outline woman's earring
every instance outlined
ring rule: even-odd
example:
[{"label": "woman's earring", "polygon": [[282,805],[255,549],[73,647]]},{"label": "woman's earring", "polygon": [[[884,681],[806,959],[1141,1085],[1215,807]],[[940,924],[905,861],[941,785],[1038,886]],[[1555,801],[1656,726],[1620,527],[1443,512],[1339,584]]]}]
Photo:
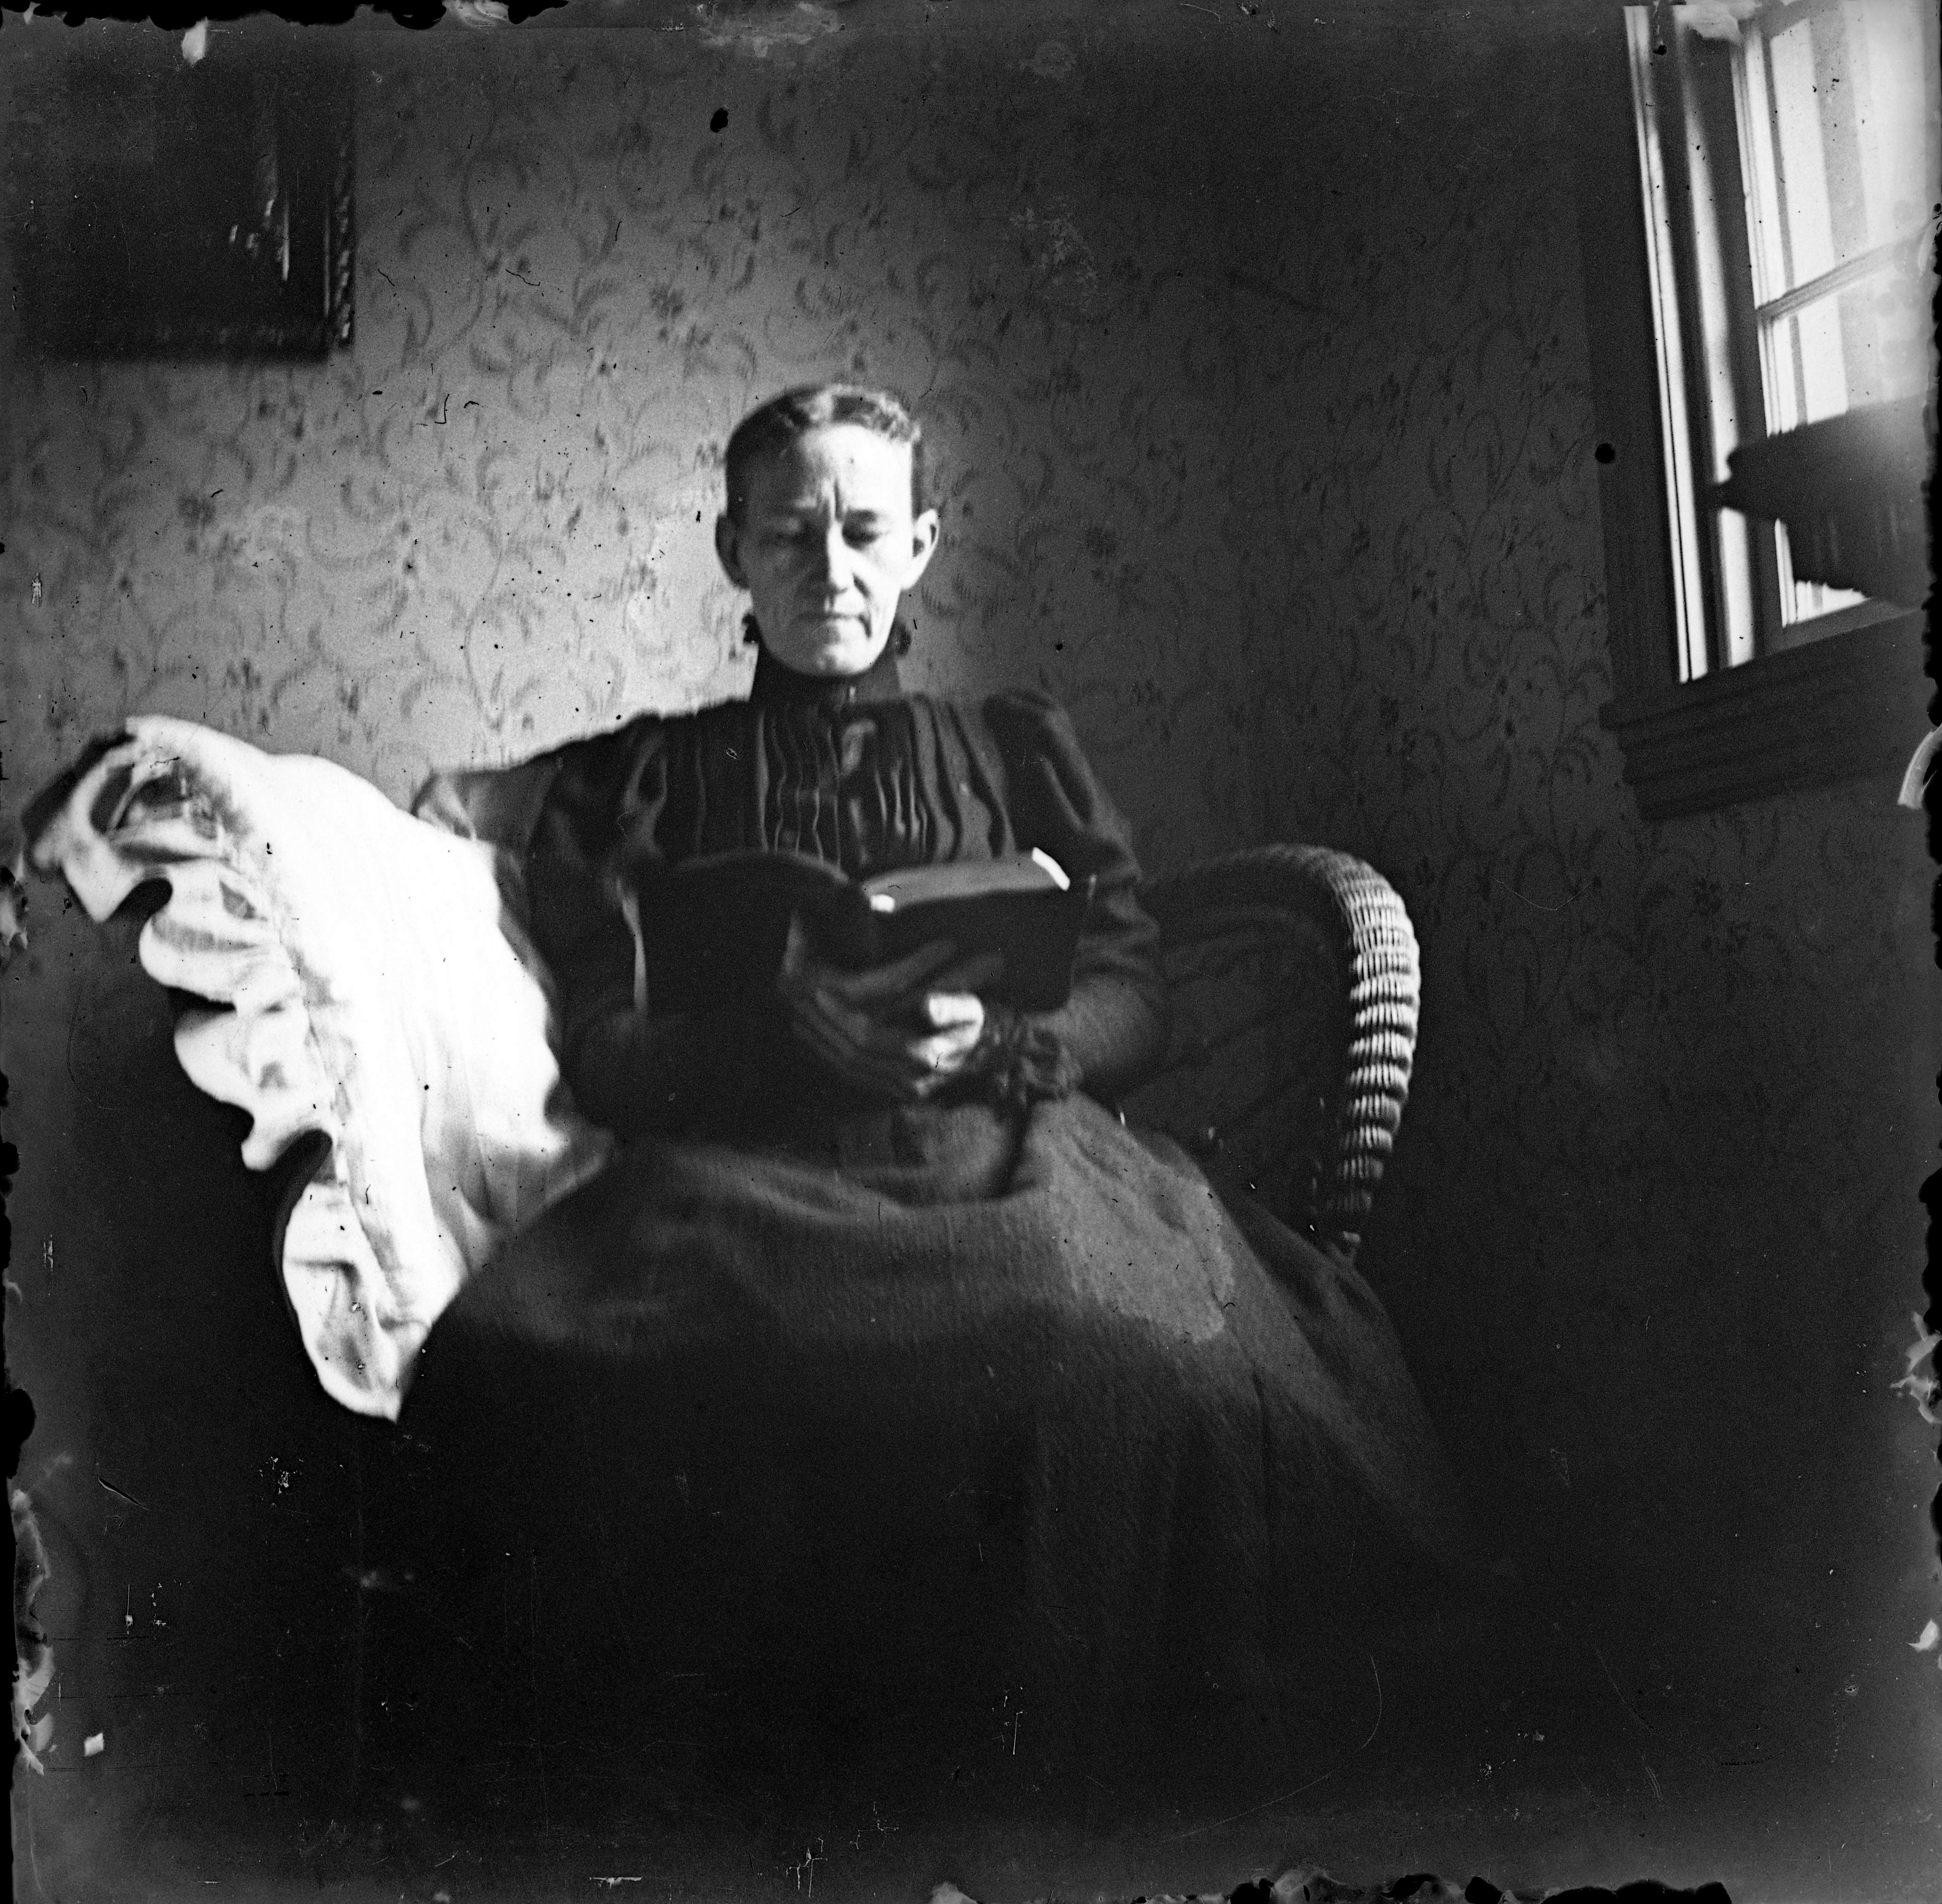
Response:
[{"label": "woman's earring", "polygon": [[913,638],[908,625],[899,623],[897,626],[893,643],[895,654],[899,657],[907,656],[911,650]]}]

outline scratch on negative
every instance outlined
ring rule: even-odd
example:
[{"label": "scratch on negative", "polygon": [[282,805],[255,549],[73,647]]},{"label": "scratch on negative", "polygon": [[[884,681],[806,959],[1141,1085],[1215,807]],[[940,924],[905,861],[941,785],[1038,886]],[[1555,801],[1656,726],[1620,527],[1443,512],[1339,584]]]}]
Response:
[{"label": "scratch on negative", "polygon": [[1333,1768],[1304,1784],[1227,1817],[1184,1831],[1163,1842],[1178,1842],[1214,1831],[1285,1803],[1331,1778],[1334,1774]]},{"label": "scratch on negative", "polygon": [[1594,1653],[1622,1707],[1637,1725],[1649,1733],[1653,1729],[1626,1700],[1601,1651],[1594,1646]]},{"label": "scratch on negative", "polygon": [[1371,1655],[1369,1658],[1378,1696],[1378,1705],[1375,1721],[1370,1734],[1357,1750],[1365,1749],[1372,1743],[1380,1728],[1383,1707],[1383,1695],[1379,1671],[1374,1655]]}]

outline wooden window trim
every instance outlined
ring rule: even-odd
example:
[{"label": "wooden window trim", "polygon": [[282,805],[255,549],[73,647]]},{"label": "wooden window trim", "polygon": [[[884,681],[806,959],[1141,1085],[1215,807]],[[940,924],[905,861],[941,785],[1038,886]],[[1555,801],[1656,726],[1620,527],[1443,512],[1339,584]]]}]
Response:
[{"label": "wooden window trim", "polygon": [[1929,690],[1924,672],[1922,613],[1907,611],[1864,627],[1765,655],[1692,682],[1617,697],[1601,712],[1602,722],[1617,735],[1643,817],[1654,821],[1720,808],[1755,797],[1848,779],[1904,764],[1927,729],[1922,712]]},{"label": "wooden window trim", "polygon": [[1614,696],[1600,718],[1618,739],[1643,816],[1653,822],[1873,773],[1906,761],[1927,730],[1930,690],[1924,667],[1924,613],[1904,611],[1682,682],[1677,666],[1670,529],[1645,225],[1622,15],[1615,5],[1586,29],[1577,89],[1576,190],[1597,453]]}]

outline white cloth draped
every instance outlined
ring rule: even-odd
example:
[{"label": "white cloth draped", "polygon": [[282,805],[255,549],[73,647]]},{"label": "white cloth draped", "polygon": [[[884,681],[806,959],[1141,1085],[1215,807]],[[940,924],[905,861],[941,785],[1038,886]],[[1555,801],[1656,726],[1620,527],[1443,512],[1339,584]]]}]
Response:
[{"label": "white cloth draped", "polygon": [[326,1392],[355,1412],[396,1419],[419,1346],[442,1310],[508,1235],[604,1167],[611,1140],[574,1110],[551,1043],[553,999],[541,963],[502,901],[492,849],[407,816],[356,775],[320,758],[274,755],[185,721],[141,716],[85,773],[29,847],[38,869],[61,873],[90,916],[104,920],[143,882],[165,879],[171,895],[141,932],[138,956],[152,978],[207,1001],[181,1015],[174,1042],[185,1073],[205,1092],[251,1114],[244,1162],[267,1170],[305,1132],[322,1132],[330,1153],[296,1205],[283,1237],[281,1271],[302,1341]]}]

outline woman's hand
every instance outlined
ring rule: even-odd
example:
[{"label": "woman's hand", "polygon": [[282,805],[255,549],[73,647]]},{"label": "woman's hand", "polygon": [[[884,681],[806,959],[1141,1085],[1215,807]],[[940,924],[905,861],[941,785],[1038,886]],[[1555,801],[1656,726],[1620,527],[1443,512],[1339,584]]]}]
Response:
[{"label": "woman's hand", "polygon": [[777,985],[797,1035],[839,1076],[873,1094],[896,1101],[921,1101],[965,1072],[984,1031],[985,1013],[975,987],[994,981],[1000,963],[992,956],[954,964],[954,948],[940,941],[890,964],[860,972],[844,972],[816,958],[801,920],[793,920]]}]

